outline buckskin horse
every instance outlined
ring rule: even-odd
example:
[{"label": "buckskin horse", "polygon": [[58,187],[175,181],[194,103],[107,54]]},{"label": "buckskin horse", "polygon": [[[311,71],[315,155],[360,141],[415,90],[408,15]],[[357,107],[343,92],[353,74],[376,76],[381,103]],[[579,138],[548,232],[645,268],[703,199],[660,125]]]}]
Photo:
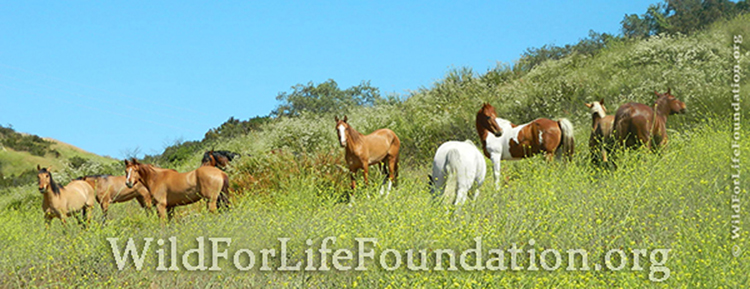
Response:
[{"label": "buckskin horse", "polygon": [[100,204],[103,214],[103,220],[106,220],[109,206],[113,203],[125,202],[135,198],[142,208],[151,210],[152,206],[152,199],[150,193],[146,187],[139,183],[130,188],[126,184],[126,176],[96,175],[83,176],[75,180],[83,180],[93,187],[96,193],[96,199]]},{"label": "buckskin horse", "polygon": [[[388,179],[388,192],[390,192],[392,186],[397,184],[399,154],[400,146],[400,140],[394,132],[386,128],[377,130],[367,135],[361,134],[348,124],[348,117],[344,116],[343,120],[335,117],[336,124],[335,129],[336,129],[341,147],[345,148],[345,159],[350,171],[351,185],[352,190],[356,187],[355,175],[359,168],[363,170],[365,184],[368,184],[368,166],[375,164],[384,164],[383,170],[387,173],[387,177],[383,181],[383,186]],[[381,187],[381,195],[383,191]]]},{"label": "buckskin horse", "polygon": [[86,182],[79,180],[74,180],[65,186],[61,186],[53,180],[50,169],[41,167],[37,165],[38,188],[39,192],[43,194],[42,208],[45,215],[45,222],[48,228],[51,221],[55,218],[59,218],[64,225],[66,222],[66,218],[80,211],[86,222],[90,221],[92,215],[90,211],[93,207],[96,198],[94,189]]},{"label": "buckskin horse", "polygon": [[560,157],[564,156],[571,160],[574,150],[574,136],[573,125],[569,120],[562,118],[557,121],[544,118],[539,118],[525,124],[516,125],[505,119],[497,118],[495,108],[488,103],[484,103],[482,107],[477,114],[475,123],[477,132],[480,138],[484,153],[492,161],[496,190],[500,185],[500,166],[501,160],[517,160],[529,157],[543,152],[549,162],[556,155]]},{"label": "buckskin horse", "polygon": [[614,115],[606,115],[606,108],[604,105],[604,99],[602,98],[601,100],[590,103],[585,103],[586,107],[591,108],[592,118],[592,123],[591,132],[589,140],[589,144],[592,164],[608,163],[608,154],[611,154],[614,144],[613,133]]},{"label": "buckskin horse", "polygon": [[620,148],[632,148],[644,145],[651,150],[655,150],[667,144],[668,142],[666,127],[667,116],[674,114],[682,114],[686,112],[686,105],[671,94],[671,87],[666,93],[662,94],[654,91],[658,98],[655,100],[653,108],[644,104],[631,102],[621,105],[616,112],[614,122],[614,134]]},{"label": "buckskin horse", "polygon": [[173,209],[178,206],[187,205],[203,199],[208,199],[208,209],[211,213],[217,210],[217,202],[223,207],[228,207],[228,175],[216,167],[202,166],[195,170],[183,174],[171,169],[158,168],[150,164],[142,164],[133,159],[129,162],[125,159],[126,171],[126,184],[130,189],[137,183],[141,183],[150,191],[157,208],[160,218],[173,217]]}]

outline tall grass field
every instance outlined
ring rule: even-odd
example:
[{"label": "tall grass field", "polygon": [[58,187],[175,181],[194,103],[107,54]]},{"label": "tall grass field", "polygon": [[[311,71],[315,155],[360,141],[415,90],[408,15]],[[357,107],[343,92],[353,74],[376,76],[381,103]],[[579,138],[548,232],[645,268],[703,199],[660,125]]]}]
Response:
[{"label": "tall grass field", "polygon": [[[204,202],[178,208],[173,221],[164,223],[132,202],[112,205],[106,223],[95,221],[85,228],[70,221],[66,227],[56,220],[46,229],[41,208],[42,197],[34,184],[0,191],[0,283],[1,287],[244,288],[665,288],[747,288],[750,283],[750,218],[748,196],[750,143],[748,139],[750,48],[750,15],[728,21],[719,21],[704,31],[688,36],[661,36],[617,42],[592,56],[574,54],[557,61],[548,61],[519,77],[504,65],[482,74],[465,69],[451,70],[443,79],[400,100],[348,111],[349,124],[364,134],[385,126],[398,134],[402,143],[399,184],[389,195],[380,195],[378,185],[383,176],[373,168],[370,185],[351,190],[342,147],[337,143],[333,114],[305,114],[274,119],[249,134],[216,142],[215,147],[244,154],[227,169],[232,187],[232,209],[209,214]],[[571,119],[575,126],[576,152],[572,161],[547,161],[542,157],[503,162],[501,187],[495,190],[491,172],[477,199],[459,207],[443,204],[431,196],[426,182],[434,152],[444,141],[469,139],[479,144],[474,125],[474,116],[484,101],[496,107],[499,116],[520,124],[539,117]],[[622,104],[633,101],[650,104],[655,100],[654,89],[662,93],[668,89],[688,106],[688,113],[668,117],[669,146],[656,153],[641,149],[619,153],[616,168],[595,166],[589,160],[590,111],[583,103],[605,98],[610,115]],[[162,165],[184,172],[199,166],[202,151],[181,162]],[[59,170],[52,175],[62,184],[80,175],[81,171]],[[732,105],[735,87],[742,91],[737,111]],[[96,208],[93,220],[99,220],[102,212]],[[743,43],[735,43],[736,35],[745,36]]]}]

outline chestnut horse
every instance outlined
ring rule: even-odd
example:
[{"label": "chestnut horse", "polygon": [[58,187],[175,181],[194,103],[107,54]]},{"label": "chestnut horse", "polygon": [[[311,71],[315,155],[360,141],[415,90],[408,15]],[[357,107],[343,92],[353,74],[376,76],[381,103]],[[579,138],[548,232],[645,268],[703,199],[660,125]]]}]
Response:
[{"label": "chestnut horse", "polygon": [[113,203],[125,202],[135,198],[143,209],[152,209],[152,200],[150,192],[140,183],[136,184],[131,188],[127,187],[126,182],[126,176],[97,175],[90,175],[78,178],[75,180],[82,180],[86,182],[94,188],[96,192],[96,199],[100,204],[103,214],[104,221],[106,219],[109,206]]},{"label": "chestnut horse", "polygon": [[193,203],[203,198],[208,200],[208,209],[211,213],[217,210],[217,202],[224,207],[228,207],[228,176],[224,172],[217,168],[209,166],[202,166],[195,170],[183,174],[171,169],[158,168],[150,164],[142,164],[133,159],[129,162],[125,159],[126,171],[126,185],[132,189],[136,183],[141,183],[150,191],[160,217],[163,219],[168,216],[172,218],[174,207]]},{"label": "chestnut horse", "polygon": [[488,103],[484,103],[476,116],[476,128],[480,138],[485,156],[492,160],[496,190],[500,185],[500,160],[520,160],[543,152],[550,162],[554,156],[572,158],[574,151],[574,144],[573,125],[565,118],[555,121],[544,118],[539,118],[523,125],[516,125],[505,119],[497,118],[495,108]]},{"label": "chestnut horse", "polygon": [[[350,171],[351,185],[352,190],[356,187],[355,174],[359,169],[363,169],[365,185],[368,183],[368,166],[375,164],[384,164],[383,170],[388,175],[383,181],[383,185],[388,179],[388,191],[391,191],[391,186],[397,183],[400,141],[396,134],[389,129],[379,129],[367,135],[363,135],[357,131],[347,123],[348,119],[346,115],[342,120],[335,116],[336,126],[335,126],[338,136],[340,145],[346,149],[345,158]],[[381,187],[381,194],[384,192]]]},{"label": "chestnut horse", "polygon": [[666,128],[667,115],[686,113],[686,105],[671,94],[671,88],[663,94],[653,91],[658,97],[654,104],[654,108],[648,106],[644,104],[630,102],[619,107],[615,115],[614,126],[615,126],[614,133],[620,148],[631,148],[643,145],[650,149],[654,150],[667,144],[668,140]]},{"label": "chestnut horse", "polygon": [[64,225],[66,222],[66,218],[79,211],[81,211],[84,219],[88,222],[92,218],[89,210],[93,208],[96,196],[93,188],[86,182],[79,180],[74,180],[64,187],[59,185],[54,181],[49,168],[42,168],[38,165],[37,167],[38,187],[39,192],[43,194],[42,208],[45,215],[45,222],[48,228],[53,218],[58,217]]},{"label": "chestnut horse", "polygon": [[592,164],[608,163],[608,154],[610,154],[614,145],[613,133],[614,115],[606,115],[606,108],[604,105],[604,99],[602,98],[601,100],[590,103],[585,103],[586,107],[591,108],[592,118],[592,125],[589,143]]}]

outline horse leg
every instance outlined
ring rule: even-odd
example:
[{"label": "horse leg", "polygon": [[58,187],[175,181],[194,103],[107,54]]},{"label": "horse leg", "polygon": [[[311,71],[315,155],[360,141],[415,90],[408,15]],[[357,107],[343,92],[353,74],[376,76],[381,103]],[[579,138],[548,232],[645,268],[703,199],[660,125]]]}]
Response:
[{"label": "horse leg", "polygon": [[501,160],[501,156],[496,154],[492,154],[491,156],[491,160],[493,164],[493,172],[495,180],[495,188],[498,192],[499,191],[500,187],[500,178]]},{"label": "horse leg", "polygon": [[100,206],[102,210],[103,215],[102,216],[102,224],[104,224],[106,222],[108,214],[108,208],[110,204],[110,202],[109,198],[105,198],[101,200]]},{"label": "horse leg", "polygon": [[167,206],[166,202],[160,202],[156,205],[157,207],[157,211],[160,218],[161,219],[163,220],[167,218]]},{"label": "horse leg", "polygon": [[368,178],[369,166],[366,161],[363,160],[363,167],[364,183],[366,187],[368,184]]}]

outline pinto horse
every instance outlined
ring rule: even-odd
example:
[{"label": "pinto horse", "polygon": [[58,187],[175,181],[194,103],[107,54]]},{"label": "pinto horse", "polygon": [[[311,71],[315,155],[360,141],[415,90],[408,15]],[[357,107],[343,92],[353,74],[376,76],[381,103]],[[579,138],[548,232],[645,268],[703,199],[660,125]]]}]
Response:
[{"label": "pinto horse", "polygon": [[203,156],[202,161],[202,166],[214,166],[224,170],[230,161],[242,155],[237,153],[225,150],[221,150],[217,151],[212,150],[210,151],[206,151]]},{"label": "pinto horse", "polygon": [[500,184],[500,160],[517,160],[529,157],[543,152],[550,162],[555,155],[559,157],[565,156],[570,160],[574,152],[574,144],[573,125],[565,118],[555,121],[544,118],[539,118],[523,125],[516,125],[505,119],[497,118],[495,108],[488,103],[484,103],[476,117],[476,128],[482,143],[484,155],[492,160],[496,190]]},{"label": "pinto horse", "polygon": [[442,144],[437,150],[434,157],[430,179],[431,192],[435,197],[439,191],[442,191],[443,201],[450,202],[455,194],[454,205],[461,205],[466,201],[468,192],[476,182],[476,190],[472,198],[476,200],[479,194],[479,189],[485,180],[486,172],[486,164],[482,154],[469,139],[463,142],[455,141],[450,141]]},{"label": "pinto horse", "polygon": [[383,185],[388,179],[388,192],[397,182],[400,141],[396,134],[389,129],[379,129],[367,135],[363,135],[349,125],[347,115],[342,120],[335,116],[336,126],[335,126],[338,136],[340,145],[346,149],[345,158],[350,171],[351,185],[352,190],[356,187],[355,174],[359,169],[363,169],[364,179],[366,185],[368,182],[368,166],[375,164],[384,164],[383,170],[387,173],[387,177],[383,181]]},{"label": "pinto horse", "polygon": [[82,180],[86,182],[94,188],[96,192],[96,199],[100,204],[103,213],[103,217],[106,221],[109,205],[115,203],[125,202],[135,198],[143,209],[152,209],[152,200],[150,192],[140,183],[136,184],[131,188],[127,187],[126,182],[126,176],[96,175],[83,176],[75,180]]},{"label": "pinto horse", "polygon": [[585,103],[586,107],[591,108],[592,118],[592,125],[589,143],[591,159],[594,164],[604,163],[608,163],[608,156],[611,152],[614,144],[613,133],[614,115],[606,115],[606,108],[604,105],[604,99],[602,98],[601,100],[590,103]]},{"label": "pinto horse", "polygon": [[661,94],[656,91],[653,92],[658,96],[655,102],[653,108],[641,103],[627,103],[619,107],[615,115],[614,124],[615,128],[614,133],[620,148],[631,148],[644,145],[648,148],[653,150],[666,145],[668,142],[666,127],[667,116],[674,114],[682,114],[686,112],[686,105],[671,94],[671,88],[666,93]]},{"label": "pinto horse", "polygon": [[93,209],[96,196],[93,188],[86,182],[79,180],[74,180],[64,187],[59,185],[54,181],[49,168],[42,168],[38,165],[37,167],[38,187],[39,192],[43,194],[42,208],[45,215],[45,222],[48,228],[52,219],[59,218],[64,225],[66,222],[66,218],[79,211],[81,211],[84,219],[88,222],[92,218],[89,210]]},{"label": "pinto horse", "polygon": [[208,200],[208,209],[211,213],[217,210],[217,202],[224,207],[228,207],[228,175],[216,167],[202,166],[195,170],[183,174],[171,169],[158,168],[150,164],[142,164],[133,158],[130,162],[125,160],[126,170],[126,185],[132,189],[136,183],[141,183],[150,191],[157,208],[160,218],[172,217],[174,207],[191,204],[203,198]]}]

